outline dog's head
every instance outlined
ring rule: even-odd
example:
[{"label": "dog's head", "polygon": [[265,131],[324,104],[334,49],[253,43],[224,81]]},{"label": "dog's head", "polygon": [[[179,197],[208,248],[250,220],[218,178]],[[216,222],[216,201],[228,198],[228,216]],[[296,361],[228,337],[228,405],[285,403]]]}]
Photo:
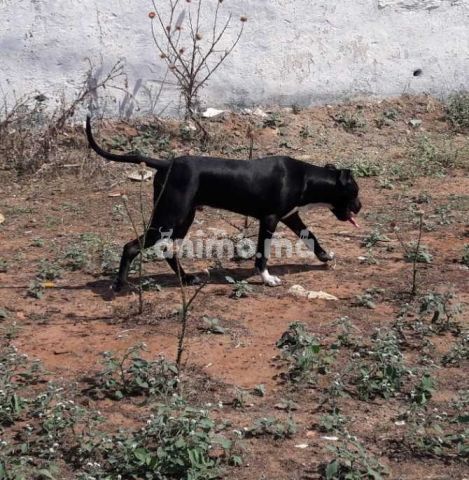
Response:
[{"label": "dog's head", "polygon": [[358,214],[361,209],[362,205],[359,198],[359,187],[357,183],[354,179],[351,170],[347,169],[338,169],[334,166],[329,164],[325,167],[332,170],[334,170],[336,175],[336,192],[333,199],[331,211],[339,221],[350,221],[354,226],[358,226],[354,218],[356,214]]}]

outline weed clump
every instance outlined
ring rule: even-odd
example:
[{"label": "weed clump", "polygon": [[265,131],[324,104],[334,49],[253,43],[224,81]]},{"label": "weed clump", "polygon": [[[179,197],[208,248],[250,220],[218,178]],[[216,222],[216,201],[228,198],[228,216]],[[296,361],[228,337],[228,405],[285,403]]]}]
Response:
[{"label": "weed clump", "polygon": [[456,129],[460,130],[465,129],[469,127],[469,92],[459,92],[450,96],[447,103],[446,108],[446,116],[451,125]]}]

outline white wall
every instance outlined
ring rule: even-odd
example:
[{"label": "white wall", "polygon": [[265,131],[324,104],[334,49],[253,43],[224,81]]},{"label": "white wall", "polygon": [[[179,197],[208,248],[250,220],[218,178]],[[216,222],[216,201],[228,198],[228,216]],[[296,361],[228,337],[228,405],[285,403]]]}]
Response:
[{"label": "white wall", "polygon": [[[308,104],[338,101],[359,96],[386,96],[424,92],[440,95],[459,89],[469,89],[469,0],[223,0],[224,12],[233,11],[234,20],[230,35],[234,36],[239,26],[239,16],[243,14],[249,17],[244,34],[237,48],[212,79],[203,93],[204,101],[211,106],[266,104]],[[76,89],[88,67],[87,58],[99,66],[102,57],[106,68],[119,59],[124,59],[131,89],[139,78],[147,85],[164,74],[164,69],[152,43],[148,12],[153,9],[150,0],[0,0],[0,88],[9,96],[14,89],[18,95],[37,90],[49,96],[63,89],[69,95]],[[160,107],[172,102],[172,107],[178,102],[174,87],[166,88]],[[138,97],[142,111],[147,110],[146,99],[141,88]],[[414,78],[413,71],[422,69],[422,75]],[[169,0],[156,0],[157,4],[167,4]],[[214,4],[217,0],[204,0],[206,4]],[[121,93],[108,91],[111,97]],[[192,0],[192,7],[199,0]]]}]

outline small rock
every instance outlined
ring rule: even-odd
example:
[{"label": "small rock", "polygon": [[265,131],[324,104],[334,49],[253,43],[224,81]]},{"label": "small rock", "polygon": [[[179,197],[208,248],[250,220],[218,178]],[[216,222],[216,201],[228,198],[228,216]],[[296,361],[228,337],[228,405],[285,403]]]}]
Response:
[{"label": "small rock", "polygon": [[305,443],[301,444],[295,445],[295,448],[304,449],[308,448],[309,445]]},{"label": "small rock", "polygon": [[275,404],[274,407],[279,410],[288,410],[293,411],[298,410],[298,405],[292,402],[282,402]]},{"label": "small rock", "polygon": [[422,120],[418,119],[412,119],[409,121],[409,125],[413,127],[411,128],[419,128],[422,124]]},{"label": "small rock", "polygon": [[0,224],[3,224],[4,223],[5,219],[4,215],[0,213]]},{"label": "small rock", "polygon": [[322,291],[312,291],[306,290],[303,286],[299,285],[294,285],[287,291],[291,294],[298,297],[303,297],[307,298],[311,300],[313,299],[317,299],[337,301],[339,299],[332,295]]},{"label": "small rock", "polygon": [[252,113],[254,116],[258,116],[259,117],[264,118],[268,116],[269,115],[260,108],[256,108]]},{"label": "small rock", "polygon": [[321,436],[320,438],[327,441],[337,441],[340,439],[336,436]]}]

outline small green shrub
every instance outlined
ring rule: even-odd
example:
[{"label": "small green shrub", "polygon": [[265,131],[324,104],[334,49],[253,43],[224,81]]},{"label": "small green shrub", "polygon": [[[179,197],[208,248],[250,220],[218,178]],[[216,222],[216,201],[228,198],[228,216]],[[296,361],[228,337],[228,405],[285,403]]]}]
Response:
[{"label": "small green shrub", "polygon": [[452,292],[438,293],[432,293],[425,294],[420,300],[419,315],[422,320],[426,320],[429,319],[430,323],[428,333],[437,333],[439,334],[448,331],[459,333],[460,327],[457,321],[460,313],[462,312],[461,306],[457,301],[455,296]]},{"label": "small green shrub", "polygon": [[271,436],[275,439],[282,439],[291,438],[296,433],[297,429],[295,422],[290,417],[284,422],[274,417],[266,417],[255,420],[253,426],[245,428],[244,432],[247,437],[252,437]]},{"label": "small green shrub", "polygon": [[412,402],[422,406],[427,404],[430,399],[431,399],[436,388],[436,382],[427,372],[421,377],[420,381],[411,392],[410,396]]},{"label": "small green shrub", "polygon": [[408,262],[424,263],[429,264],[433,261],[433,257],[428,251],[428,247],[423,244],[419,244],[415,241],[411,241],[406,245],[406,249],[404,255],[404,259]]},{"label": "small green shrub", "polygon": [[336,123],[342,126],[344,130],[351,133],[355,133],[362,132],[366,130],[367,126],[366,120],[361,116],[355,113],[342,112],[335,116],[334,119]]},{"label": "small green shrub", "polygon": [[347,418],[343,416],[338,408],[333,408],[330,412],[326,414],[321,416],[319,426],[319,430],[326,433],[333,433],[342,432],[347,422]]},{"label": "small green shrub", "polygon": [[357,295],[353,303],[354,306],[367,308],[372,309],[376,308],[376,302],[382,294],[383,294],[384,290],[379,288],[371,288],[366,290],[363,294]]},{"label": "small green shrub", "polygon": [[327,448],[334,454],[334,458],[325,466],[324,477],[327,480],[381,480],[389,474],[388,469],[380,463],[378,459],[368,452],[361,442],[357,438],[348,434],[340,441],[339,445]]},{"label": "small green shrub", "polygon": [[443,366],[453,366],[457,367],[461,365],[462,362],[469,361],[469,330],[461,333],[459,338],[449,351],[443,356],[442,361]]},{"label": "small green shrub", "polygon": [[425,405],[414,404],[406,416],[407,429],[403,443],[414,455],[433,457],[437,457],[443,460],[448,460],[466,462],[469,457],[469,430],[467,426],[469,419],[467,411],[468,405],[467,398],[461,397],[458,401],[448,404],[443,408],[435,408],[428,410]]},{"label": "small green shrub", "polygon": [[361,246],[365,248],[370,248],[375,246],[382,242],[390,242],[390,239],[379,231],[380,230],[376,229],[375,230],[366,236],[364,238],[362,241]]},{"label": "small green shrub", "polygon": [[275,128],[279,127],[284,126],[284,121],[281,117],[281,114],[278,112],[273,112],[263,120],[263,127],[266,128]]},{"label": "small green shrub", "polygon": [[369,159],[363,159],[350,163],[349,168],[351,169],[354,176],[359,178],[364,177],[371,177],[380,176],[383,172],[383,168],[380,164]]},{"label": "small green shrub", "polygon": [[79,245],[72,245],[67,251],[64,256],[65,268],[74,271],[80,270],[84,269],[87,265],[89,260],[88,255]]},{"label": "small green shrub", "polygon": [[421,136],[410,152],[410,166],[413,170],[410,176],[441,176],[445,175],[448,168],[453,168],[457,166],[459,162],[459,158],[461,153],[459,149],[455,147],[454,142],[450,139],[445,138],[437,142],[433,141],[428,136]]},{"label": "small green shrub", "polygon": [[307,125],[303,125],[300,130],[299,135],[304,139],[306,139],[312,137],[313,135],[311,128]]},{"label": "small green shrub", "polygon": [[228,455],[223,455],[219,458],[214,458],[209,454],[216,445],[228,454],[233,446],[231,441],[215,434],[216,426],[206,410],[185,406],[181,401],[168,405],[160,405],[142,428],[132,432],[124,432],[103,438],[97,451],[94,455],[98,461],[97,466],[92,463],[88,465],[88,473],[99,478],[129,478],[177,480],[183,479],[204,480],[220,478],[219,466]]},{"label": "small green shrub", "polygon": [[18,353],[16,348],[7,343],[5,344],[0,344],[0,425],[7,426],[12,424],[19,419],[23,410],[27,406],[28,400],[22,392],[24,386],[38,383],[42,370],[40,363],[35,361],[31,362],[26,355]]},{"label": "small green shrub", "polygon": [[233,290],[231,294],[231,297],[236,299],[248,297],[253,291],[253,287],[245,280],[236,280],[229,276],[224,277],[227,281],[227,282],[233,285]]},{"label": "small green shrub", "polygon": [[446,107],[446,114],[447,118],[450,123],[454,128],[459,130],[469,128],[469,92],[459,92],[450,96],[447,102]]},{"label": "small green shrub", "polygon": [[378,128],[382,128],[386,126],[391,126],[397,120],[399,116],[399,112],[396,110],[392,108],[385,110],[380,117],[376,120],[376,124]]},{"label": "small green shrub", "polygon": [[123,356],[119,358],[110,352],[103,352],[105,370],[99,373],[91,380],[92,387],[87,390],[94,396],[106,396],[119,401],[125,397],[141,395],[145,396],[166,395],[174,393],[179,384],[178,371],[176,365],[169,362],[162,357],[156,360],[149,361],[140,356],[145,345],[139,344],[129,348]]},{"label": "small green shrub", "polygon": [[43,297],[44,293],[44,288],[42,282],[36,279],[30,282],[26,293],[27,295],[28,296],[36,299],[40,299]]},{"label": "small green shrub", "polygon": [[410,371],[404,364],[403,357],[399,347],[399,342],[396,333],[392,331],[388,331],[382,332],[378,331],[373,337],[373,342],[366,352],[365,359],[353,367],[354,375],[353,382],[356,386],[358,396],[361,400],[368,401],[378,396],[387,399],[393,396],[401,390],[405,378],[409,375]]},{"label": "small green shrub", "polygon": [[39,264],[38,272],[36,277],[41,280],[48,281],[52,281],[62,277],[62,272],[60,267],[56,264],[47,260],[41,260]]},{"label": "small green shrub", "polygon": [[333,353],[325,349],[317,338],[306,330],[306,326],[300,322],[295,322],[290,325],[288,329],[276,343],[277,348],[280,348],[284,357],[289,361],[290,365],[289,371],[285,375],[288,380],[297,383],[313,383],[317,374],[326,374],[330,366],[335,361]]}]

